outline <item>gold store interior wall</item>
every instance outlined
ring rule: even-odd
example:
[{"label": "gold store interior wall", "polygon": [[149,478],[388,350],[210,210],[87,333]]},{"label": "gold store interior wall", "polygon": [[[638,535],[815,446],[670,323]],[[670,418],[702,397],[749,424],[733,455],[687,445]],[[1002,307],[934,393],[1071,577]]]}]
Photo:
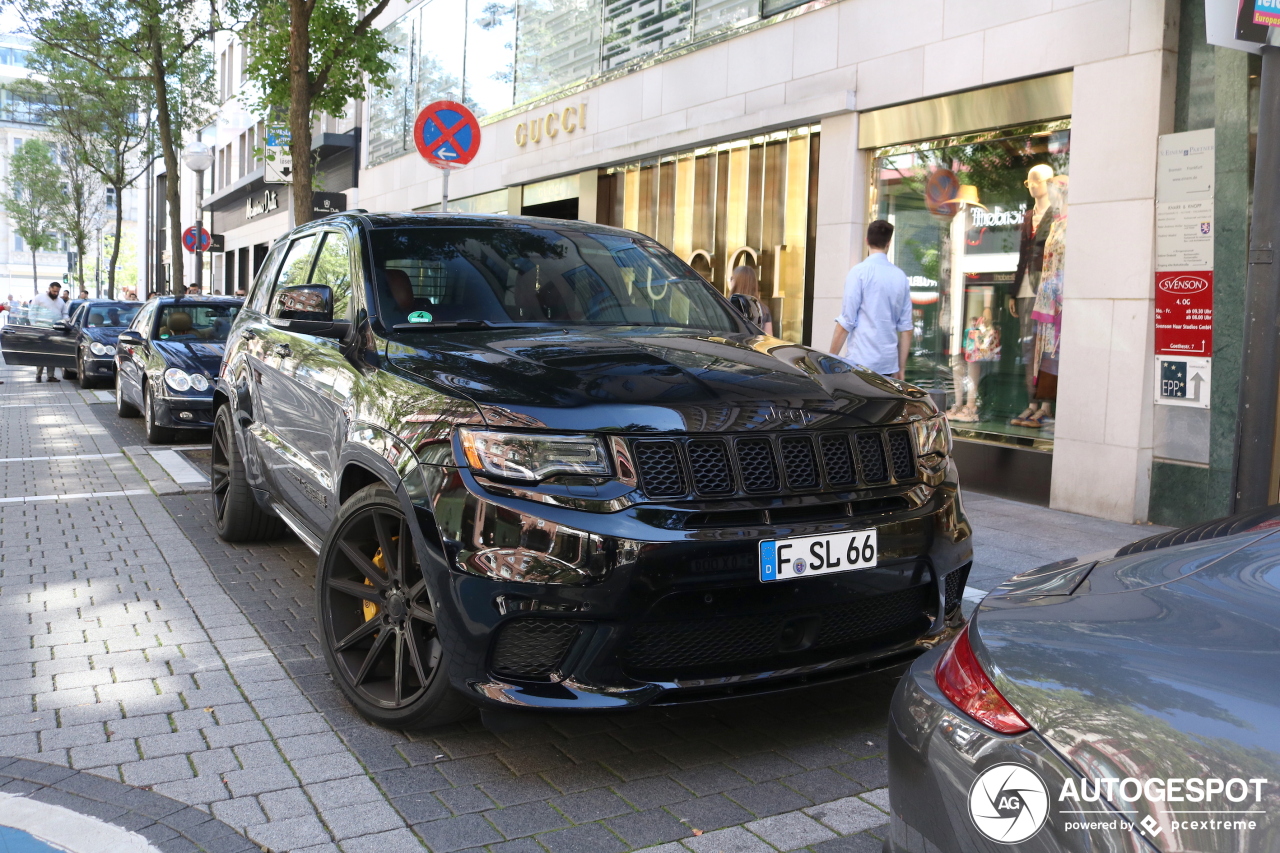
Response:
[{"label": "gold store interior wall", "polygon": [[645,233],[668,247],[727,295],[731,269],[746,264],[757,270],[761,294],[772,312],[775,337],[804,343],[809,337],[812,266],[819,148],[819,126],[813,125],[742,139],[609,168],[601,172],[598,207],[602,222]]}]

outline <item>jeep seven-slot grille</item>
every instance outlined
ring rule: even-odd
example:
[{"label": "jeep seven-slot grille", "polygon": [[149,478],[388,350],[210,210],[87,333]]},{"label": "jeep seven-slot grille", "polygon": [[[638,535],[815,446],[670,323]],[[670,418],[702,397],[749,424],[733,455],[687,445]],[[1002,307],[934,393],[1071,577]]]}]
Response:
[{"label": "jeep seven-slot grille", "polygon": [[915,480],[918,474],[909,431],[900,428],[794,434],[656,439],[634,439],[631,444],[641,487],[649,498],[702,497],[724,497],[734,495],[764,495],[856,486],[874,486]]}]

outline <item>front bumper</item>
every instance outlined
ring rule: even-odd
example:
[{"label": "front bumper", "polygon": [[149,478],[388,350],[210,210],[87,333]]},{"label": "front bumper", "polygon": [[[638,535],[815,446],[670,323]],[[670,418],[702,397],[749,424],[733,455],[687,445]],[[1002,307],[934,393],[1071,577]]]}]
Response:
[{"label": "front bumper", "polygon": [[[904,665],[951,634],[960,623],[959,603],[972,553],[969,529],[952,476],[941,487],[902,489],[907,509],[826,521],[751,527],[683,527],[689,509],[638,505],[612,512],[594,512],[495,493],[477,482],[467,470],[435,468],[431,507],[451,570],[441,574],[435,597],[451,648],[451,683],[481,702],[565,710],[671,704],[787,689]],[[758,579],[758,543],[762,540],[872,527],[878,530],[880,562],[876,568],[766,584]]]},{"label": "front bumper", "polygon": [[113,356],[103,357],[92,356],[83,360],[82,365],[87,376],[100,377],[113,377],[116,372],[116,365]]},{"label": "front bumper", "polygon": [[[1078,783],[1080,777],[1034,730],[1015,736],[1002,736],[971,720],[942,695],[932,675],[944,649],[940,647],[919,658],[899,684],[891,704],[888,749],[891,814],[889,853],[951,853],[1016,849],[1020,853],[1062,853],[1066,851],[1124,851],[1152,853],[1155,849],[1127,817],[1108,810],[1104,801],[1079,806],[1060,799],[1066,780]],[[984,834],[969,807],[978,777],[989,769],[1003,774],[1002,764],[1032,769],[1045,786],[1048,812],[1041,827],[1026,839],[1010,823],[985,821],[988,832],[1014,831],[1016,840],[999,842]]]},{"label": "front bumper", "polygon": [[158,426],[169,428],[209,430],[213,427],[214,410],[212,390],[207,395],[163,396],[157,398],[156,403],[155,419]]}]

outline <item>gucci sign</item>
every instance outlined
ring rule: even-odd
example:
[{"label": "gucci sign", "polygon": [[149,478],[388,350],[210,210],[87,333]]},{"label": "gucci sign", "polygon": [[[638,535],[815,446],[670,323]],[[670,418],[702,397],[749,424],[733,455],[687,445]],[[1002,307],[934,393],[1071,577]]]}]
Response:
[{"label": "gucci sign", "polygon": [[544,115],[529,119],[516,125],[515,132],[515,143],[522,148],[530,142],[537,144],[544,138],[553,139],[562,131],[570,135],[578,130],[585,130],[587,125],[587,102],[576,105],[567,106],[562,109],[552,109]]}]

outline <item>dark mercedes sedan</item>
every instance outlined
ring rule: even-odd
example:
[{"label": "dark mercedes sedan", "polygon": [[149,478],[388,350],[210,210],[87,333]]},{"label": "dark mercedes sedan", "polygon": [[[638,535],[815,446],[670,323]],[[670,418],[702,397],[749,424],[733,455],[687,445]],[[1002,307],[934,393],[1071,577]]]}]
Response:
[{"label": "dark mercedes sedan", "polygon": [[244,300],[230,297],[168,296],[151,299],[139,310],[132,324],[118,336],[116,357],[117,367],[116,406],[119,417],[144,417],[148,441],[169,442],[181,431],[211,429],[213,413],[213,390],[231,325]]},{"label": "dark mercedes sedan", "polygon": [[12,317],[0,333],[0,346],[7,364],[41,366],[53,369],[63,368],[65,376],[76,376],[82,388],[90,389],[101,383],[109,383],[115,375],[115,345],[117,336],[133,319],[142,304],[136,301],[83,300],[70,303],[75,307],[65,321],[28,320],[21,316]]},{"label": "dark mercedes sedan", "polygon": [[1215,853],[1275,853],[1280,845],[1280,507],[1136,542],[1115,554],[1052,564],[1015,577],[988,595],[956,641],[918,658],[894,695],[889,728],[889,767],[892,826],[888,849],[896,853],[946,851],[1211,851]]},{"label": "dark mercedes sedan", "polygon": [[902,665],[954,631],[972,548],[951,459],[948,425],[924,391],[863,371],[809,348],[765,336],[684,263],[645,236],[583,223],[523,218],[347,213],[301,227],[272,249],[232,330],[215,397],[212,489],[217,529],[229,541],[264,537],[285,523],[319,554],[316,610],[333,679],[364,714],[385,725],[427,724],[457,717],[473,703],[555,709],[623,708],[776,690]]}]

